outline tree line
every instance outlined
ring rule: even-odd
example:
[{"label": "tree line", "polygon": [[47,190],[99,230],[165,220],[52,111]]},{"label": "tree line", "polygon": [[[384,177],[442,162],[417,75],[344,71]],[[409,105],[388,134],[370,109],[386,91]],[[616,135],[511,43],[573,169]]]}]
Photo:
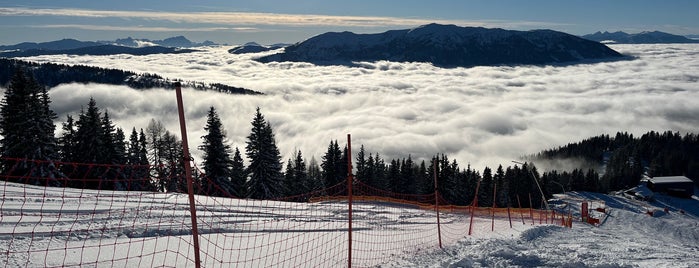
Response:
[{"label": "tree line", "polygon": [[70,65],[50,63],[38,63],[6,58],[0,58],[0,85],[5,85],[12,79],[17,69],[22,69],[27,75],[31,76],[39,83],[49,88],[66,83],[97,83],[115,85],[123,85],[137,89],[160,88],[174,89],[177,82],[180,82],[183,86],[205,91],[214,91],[232,94],[245,94],[258,95],[263,93],[244,88],[235,87],[219,83],[206,83],[191,81],[171,80],[155,74],[147,73],[139,74],[132,72],[123,70],[80,65]]}]

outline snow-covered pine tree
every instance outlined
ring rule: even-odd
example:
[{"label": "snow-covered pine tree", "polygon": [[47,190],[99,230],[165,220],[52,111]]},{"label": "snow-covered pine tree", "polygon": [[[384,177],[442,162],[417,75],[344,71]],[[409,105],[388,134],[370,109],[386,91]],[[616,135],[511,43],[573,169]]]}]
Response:
[{"label": "snow-covered pine tree", "polygon": [[207,195],[229,197],[238,195],[231,182],[231,169],[233,162],[230,155],[231,151],[230,145],[226,144],[226,135],[219,117],[214,107],[211,106],[207,116],[207,122],[204,128],[206,135],[202,136],[203,142],[198,148],[204,152],[202,165],[205,175],[202,179],[201,183],[203,193]]},{"label": "snow-covered pine tree", "polygon": [[49,109],[50,100],[45,88],[37,83],[32,76],[28,75],[22,70],[18,69],[11,79],[4,97],[0,105],[0,134],[2,138],[0,142],[0,153],[5,159],[12,158],[43,161],[42,162],[22,161],[3,161],[2,171],[6,173],[12,171],[11,175],[24,177],[29,179],[21,181],[25,183],[56,186],[60,184],[56,177],[59,173],[52,162],[58,159],[57,143],[54,134],[55,125],[53,121],[56,117],[55,113]]},{"label": "snow-covered pine tree", "polygon": [[256,199],[267,199],[279,197],[284,193],[281,158],[280,153],[277,147],[271,126],[265,119],[258,107],[254,118],[252,122],[251,132],[246,143],[246,153],[250,161],[248,168],[249,179],[246,186],[248,191],[247,196]]}]

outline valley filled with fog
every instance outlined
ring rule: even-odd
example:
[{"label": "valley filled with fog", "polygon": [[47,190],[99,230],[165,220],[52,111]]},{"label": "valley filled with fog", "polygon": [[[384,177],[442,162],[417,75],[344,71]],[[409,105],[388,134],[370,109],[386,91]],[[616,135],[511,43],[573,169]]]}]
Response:
[{"label": "valley filled with fog", "polygon": [[[332,139],[344,145],[346,133],[351,133],[355,149],[362,143],[370,154],[379,152],[384,159],[411,157],[422,159],[441,153],[480,170],[486,166],[506,165],[519,157],[593,136],[624,131],[639,135],[651,130],[699,133],[699,44],[674,45],[614,45],[610,47],[630,57],[621,61],[558,66],[506,66],[443,69],[424,63],[404,63],[388,62],[360,63],[356,66],[317,66],[306,63],[259,63],[250,58],[271,53],[234,55],[227,52],[230,46],[206,48],[199,52],[181,54],[85,56],[57,55],[22,58],[29,61],[77,64],[128,70],[140,73],[155,73],[165,77],[226,84],[264,92],[263,96],[241,95],[184,90],[189,142],[195,156],[202,154],[196,147],[201,144],[208,109],[211,105],[217,109],[231,145],[244,151],[246,137],[250,134],[251,122],[257,106],[271,124],[284,161],[300,149],[306,158],[320,160]],[[106,109],[116,125],[129,133],[132,127],[145,128],[152,117],[160,121],[172,132],[179,134],[177,111],[174,91],[159,89],[140,91],[126,87],[91,84],[64,84],[50,90],[53,110],[58,114],[57,130],[68,114],[77,115],[93,96],[102,110]]]}]

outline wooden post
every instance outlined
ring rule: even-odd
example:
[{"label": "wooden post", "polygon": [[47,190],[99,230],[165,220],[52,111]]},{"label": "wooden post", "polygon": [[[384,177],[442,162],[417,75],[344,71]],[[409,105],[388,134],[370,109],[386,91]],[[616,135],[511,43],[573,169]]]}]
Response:
[{"label": "wooden post", "polygon": [[176,90],[176,94],[178,109],[182,141],[182,145],[184,158],[183,160],[185,168],[185,174],[187,182],[189,202],[190,211],[192,227],[192,232],[195,260],[195,267],[200,268],[201,266],[199,241],[198,236],[198,231],[195,202],[194,197],[194,192],[191,168],[190,157],[184,112],[180,82],[175,82]]},{"label": "wooden post", "polygon": [[440,217],[439,204],[439,199],[438,201],[439,193],[438,189],[437,170],[437,164],[438,158],[436,158],[433,162],[434,185],[435,199],[435,208],[437,219],[438,242],[439,244],[440,249],[442,248],[441,231]]}]

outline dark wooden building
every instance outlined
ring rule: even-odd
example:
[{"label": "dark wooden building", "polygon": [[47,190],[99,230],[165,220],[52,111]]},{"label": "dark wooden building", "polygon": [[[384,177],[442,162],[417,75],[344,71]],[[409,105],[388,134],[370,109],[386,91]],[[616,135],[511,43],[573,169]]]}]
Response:
[{"label": "dark wooden building", "polygon": [[666,176],[664,177],[656,177],[650,178],[647,182],[647,187],[654,192],[659,193],[666,193],[666,194],[680,197],[689,198],[694,194],[694,182],[690,179],[684,176]]}]

